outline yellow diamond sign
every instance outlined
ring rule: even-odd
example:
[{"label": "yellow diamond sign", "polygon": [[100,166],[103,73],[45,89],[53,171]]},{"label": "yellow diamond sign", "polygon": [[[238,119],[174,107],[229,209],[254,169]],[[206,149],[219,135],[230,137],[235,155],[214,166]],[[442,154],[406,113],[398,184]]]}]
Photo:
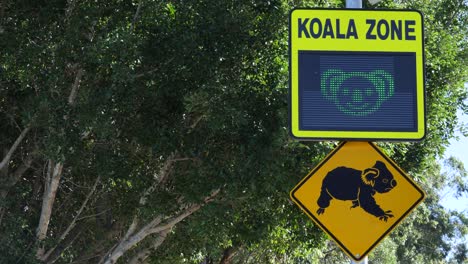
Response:
[{"label": "yellow diamond sign", "polygon": [[319,226],[352,258],[357,261],[361,260],[413,210],[425,197],[424,192],[391,160],[376,146],[370,142],[343,142],[334,150],[291,191],[291,199]]}]

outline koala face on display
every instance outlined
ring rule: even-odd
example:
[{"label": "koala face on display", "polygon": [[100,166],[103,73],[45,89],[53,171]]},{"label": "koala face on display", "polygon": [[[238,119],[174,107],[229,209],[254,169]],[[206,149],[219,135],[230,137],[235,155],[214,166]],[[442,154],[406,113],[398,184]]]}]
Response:
[{"label": "koala face on display", "polygon": [[349,115],[358,116],[365,116],[377,111],[386,100],[393,96],[394,92],[394,84],[392,75],[383,70],[377,70],[370,72],[347,72],[337,69],[329,69],[321,76],[321,91],[322,95],[333,102],[341,112]]},{"label": "koala face on display", "polygon": [[394,179],[393,175],[391,173],[387,168],[383,162],[379,161],[377,161],[373,168],[377,169],[379,172],[378,176],[374,179],[374,184],[373,188],[376,192],[380,193],[384,193],[388,192],[394,188],[397,184],[397,183]]}]

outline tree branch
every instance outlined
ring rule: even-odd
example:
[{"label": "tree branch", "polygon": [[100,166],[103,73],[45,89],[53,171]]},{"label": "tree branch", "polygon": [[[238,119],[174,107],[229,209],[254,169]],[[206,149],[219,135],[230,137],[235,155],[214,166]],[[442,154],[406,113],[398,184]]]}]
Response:
[{"label": "tree branch", "polygon": [[155,233],[159,233],[164,231],[169,230],[177,224],[201,208],[206,204],[214,200],[215,196],[219,195],[220,189],[217,189],[208,196],[203,199],[204,202],[200,204],[195,204],[185,209],[177,215],[164,222],[164,224],[160,224],[162,216],[157,216],[149,223],[142,228],[138,232],[134,234],[129,236],[126,240],[121,240],[119,244],[112,250],[110,254],[106,254],[100,263],[108,264],[112,264],[116,263],[118,259],[130,249],[146,238],[148,236]]},{"label": "tree branch", "polygon": [[[63,164],[60,162],[54,165],[52,160],[49,160],[47,174],[44,191],[42,204],[41,213],[37,230],[36,237],[38,241],[43,241],[46,237],[47,231],[49,223],[51,217],[52,209],[61,176],[62,174]],[[44,250],[41,246],[37,251],[36,257],[41,260]]]},{"label": "tree branch", "polygon": [[0,170],[1,170],[6,166],[7,166],[10,161],[13,154],[14,153],[21,142],[25,137],[28,132],[29,132],[31,128],[29,124],[27,127],[23,129],[19,136],[14,143],[8,152],[5,156],[0,164]]},{"label": "tree branch", "polygon": [[59,238],[57,242],[57,245],[52,248],[45,253],[40,260],[44,261],[49,258],[50,254],[55,250],[60,243],[69,233],[75,226],[77,221],[79,220],[78,216],[79,217],[84,209],[85,209],[88,202],[92,195],[95,191],[99,182],[100,182],[100,176],[98,176],[95,181],[94,185],[90,191],[87,195],[81,206],[77,212],[76,216],[73,219],[67,228],[62,234]]},{"label": "tree branch", "polygon": [[98,213],[84,216],[77,219],[77,221],[79,221],[85,219],[94,217],[99,216],[106,213],[106,212],[110,211],[110,207],[109,209],[104,210]]},{"label": "tree branch", "polygon": [[[32,163],[34,159],[32,154],[28,155],[21,165],[12,173],[7,176],[9,177],[5,180],[5,184],[3,188],[4,189],[8,190],[11,186],[15,185],[16,183],[31,166]],[[4,196],[0,196],[0,198],[5,198]]]},{"label": "tree branch", "polygon": [[72,84],[72,89],[68,98],[68,101],[69,105],[73,106],[75,103],[75,101],[77,94],[81,81],[84,72],[82,68],[78,68],[73,85]]},{"label": "tree branch", "polygon": [[170,220],[166,221],[163,225],[157,226],[149,230],[150,234],[155,233],[161,232],[163,230],[171,228],[184,219],[200,209],[201,207],[210,202],[214,200],[215,197],[219,194],[220,190],[221,189],[217,189],[214,191],[208,196],[204,198],[204,203],[200,204],[195,204],[187,208],[181,213],[177,216],[170,218]]},{"label": "tree branch", "polygon": [[33,156],[33,154],[29,154],[31,155],[28,155],[22,164],[12,173],[12,179],[9,179],[14,182],[11,185],[11,186],[15,184],[31,166],[32,163],[34,159]]},{"label": "tree branch", "polygon": [[161,231],[158,235],[153,244],[142,250],[137,253],[129,262],[129,264],[140,264],[148,258],[151,253],[152,250],[155,250],[163,243],[167,236],[170,231],[170,229],[166,229],[166,230]]},{"label": "tree branch", "polygon": [[136,214],[135,215],[132,221],[132,222],[123,238],[122,237],[122,241],[126,241],[131,235],[133,235],[138,225],[139,220]]},{"label": "tree branch", "polygon": [[229,264],[231,263],[234,256],[237,252],[237,248],[231,247],[229,247],[225,249],[223,253],[223,256],[220,261],[219,264]]},{"label": "tree branch", "polygon": [[185,219],[185,218],[189,216],[200,209],[202,206],[202,204],[195,204],[186,209],[180,214],[176,216],[171,218],[168,222],[166,222],[162,225],[157,226],[148,230],[148,234],[152,234],[160,232],[164,230],[169,229],[173,227],[178,223]]},{"label": "tree branch", "polygon": [[[29,155],[26,159],[8,178],[6,183],[4,187],[0,188],[0,199],[3,200],[8,196],[9,190],[10,188],[16,184],[16,183],[26,171],[30,168],[33,161],[33,159],[32,155]],[[6,210],[5,209],[4,207],[0,205],[0,226],[2,221],[2,220]]]},{"label": "tree branch", "polygon": [[142,0],[140,0],[138,4],[138,6],[133,18],[132,23],[130,29],[130,31],[133,31],[136,23],[136,21],[139,15],[142,5]]},{"label": "tree branch", "polygon": [[47,264],[51,264],[56,262],[60,257],[64,251],[68,249],[73,243],[76,239],[78,239],[82,232],[83,227],[78,227],[72,230],[72,231],[62,243],[58,245],[58,246],[48,257],[44,262]]},{"label": "tree branch", "polygon": [[148,196],[162,183],[167,179],[171,171],[175,161],[174,160],[175,155],[178,153],[174,152],[169,155],[169,156],[165,161],[162,166],[158,173],[154,176],[155,180],[153,184],[144,191],[140,198],[139,203],[140,206],[144,206],[146,203]]},{"label": "tree branch", "polygon": [[204,117],[204,115],[201,115],[197,117],[193,123],[193,124],[190,125],[190,129],[193,130],[199,123]]}]

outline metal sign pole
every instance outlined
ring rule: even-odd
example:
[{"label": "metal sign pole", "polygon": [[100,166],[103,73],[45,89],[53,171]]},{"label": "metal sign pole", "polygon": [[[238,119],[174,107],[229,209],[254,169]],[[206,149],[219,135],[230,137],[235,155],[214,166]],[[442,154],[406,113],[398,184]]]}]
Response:
[{"label": "metal sign pole", "polygon": [[350,263],[353,264],[368,264],[368,257],[367,256],[360,262],[356,262],[353,260],[352,259]]},{"label": "metal sign pole", "polygon": [[[346,8],[362,8],[362,0],[346,0]],[[360,262],[356,262],[353,260],[351,260],[351,264],[357,264],[359,263],[364,264],[368,264],[368,260],[367,256]]]},{"label": "metal sign pole", "polygon": [[[346,8],[362,8],[362,0],[346,0]],[[353,261],[355,260],[351,260],[350,264],[355,264],[359,263],[364,264],[368,264],[368,258],[367,256],[362,260],[364,261],[358,262]]]},{"label": "metal sign pole", "polygon": [[[346,8],[362,8],[362,0],[346,0]],[[367,256],[360,262],[356,262],[353,260],[351,260],[350,264],[359,264],[357,263],[364,264],[368,264],[368,258]]]},{"label": "metal sign pole", "polygon": [[346,8],[362,8],[362,0],[346,0]]}]

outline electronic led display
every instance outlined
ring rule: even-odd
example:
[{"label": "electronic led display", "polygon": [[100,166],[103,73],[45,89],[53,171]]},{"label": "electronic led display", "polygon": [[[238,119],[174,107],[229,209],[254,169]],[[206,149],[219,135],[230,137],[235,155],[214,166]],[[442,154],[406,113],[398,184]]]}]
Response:
[{"label": "electronic led display", "polygon": [[[416,64],[415,53],[350,52],[325,52],[299,51],[299,58],[299,124],[301,130],[343,131],[347,130],[372,131],[416,131],[417,127],[416,102]],[[342,121],[337,123],[336,119]]]}]

